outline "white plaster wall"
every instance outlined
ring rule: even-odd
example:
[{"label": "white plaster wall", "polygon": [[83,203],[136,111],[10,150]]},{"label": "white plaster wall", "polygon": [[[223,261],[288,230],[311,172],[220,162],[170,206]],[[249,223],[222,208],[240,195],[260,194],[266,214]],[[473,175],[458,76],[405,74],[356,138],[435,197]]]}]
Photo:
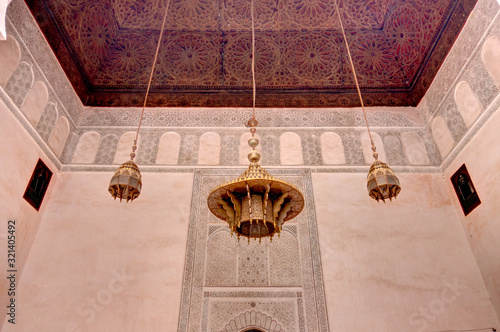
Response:
[{"label": "white plaster wall", "polygon": [[[486,123],[444,172],[450,195],[453,197],[452,201],[463,225],[466,235],[476,259],[498,317],[500,317],[500,186],[500,152],[498,145],[500,138],[500,108]],[[466,217],[463,213],[462,209],[449,179],[464,162],[482,203]]]},{"label": "white plaster wall", "polygon": [[31,124],[32,124],[35,128],[47,105],[49,99],[48,90],[45,84],[40,81],[36,81],[33,85],[22,105],[21,110]]},{"label": "white plaster wall", "polygon": [[499,62],[500,56],[500,40],[499,36],[490,36],[485,42],[481,50],[481,55],[482,59],[486,66],[490,74],[499,89],[500,87],[500,66]]},{"label": "white plaster wall", "polygon": [[4,324],[3,332],[16,331],[39,331],[43,332],[64,331],[177,331],[177,326],[187,235],[193,175],[189,173],[143,173],[143,189],[140,197],[130,203],[114,201],[106,189],[113,173],[66,172],[62,173],[42,221],[20,284],[18,300],[22,307],[18,314],[18,325]]},{"label": "white plaster wall", "polygon": [[454,147],[455,143],[448,127],[444,118],[439,116],[433,120],[432,127],[432,135],[437,146],[443,159],[445,158]]},{"label": "white plaster wall", "polygon": [[96,132],[91,131],[84,134],[80,137],[79,141],[74,154],[71,161],[73,163],[89,164],[94,162],[95,160],[101,138],[101,136]]},{"label": "white plaster wall", "polygon": [[[0,130],[3,140],[0,146],[0,162],[1,166],[0,179],[1,188],[0,193],[0,246],[3,257],[0,261],[0,268],[3,274],[7,271],[7,220],[16,220],[16,265],[18,282],[23,272],[31,247],[52,192],[54,186],[58,180],[58,173],[56,168],[39,148],[14,117],[11,112],[1,100],[0,103]],[[41,206],[38,212],[22,198],[36,164],[40,157],[53,172],[52,179]],[[7,303],[9,299],[7,292],[7,279],[3,276],[0,280],[0,329],[4,320]],[[22,310],[16,292],[18,307],[17,306],[18,315]]]},{"label": "white plaster wall", "polygon": [[342,140],[338,134],[331,132],[326,132],[322,134],[320,139],[321,145],[322,160],[325,165],[340,165],[345,164],[345,157],[344,146]]},{"label": "white plaster wall", "polygon": [[467,81],[463,81],[456,85],[454,96],[456,103],[458,109],[467,126],[470,127],[481,113],[482,109],[481,103]]},{"label": "white plaster wall", "polygon": [[68,121],[65,116],[58,117],[58,119],[50,137],[48,141],[49,146],[56,155],[58,157],[60,157],[64,148],[70,130]]},{"label": "white plaster wall", "polygon": [[408,160],[411,165],[425,165],[430,163],[425,144],[422,138],[415,132],[405,132],[401,134],[401,141]]},{"label": "white plaster wall", "polygon": [[337,332],[371,331],[382,332],[464,330],[499,325],[480,273],[459,221],[458,215],[441,174],[398,174],[403,188],[399,197],[394,202],[378,203],[369,197],[366,188],[366,173],[348,174],[312,173],[313,185],[330,330]]},{"label": "white plaster wall", "polygon": [[303,159],[301,139],[300,136],[295,133],[290,132],[286,132],[280,136],[280,163],[283,165],[303,165]]},{"label": "white plaster wall", "polygon": [[200,138],[200,142],[198,156],[198,165],[218,165],[220,162],[220,154],[221,148],[220,137],[217,133],[209,132],[203,134]]},{"label": "white plaster wall", "polygon": [[10,78],[15,71],[19,62],[20,56],[20,49],[17,41],[13,37],[9,36],[6,40],[0,40],[0,59],[2,59],[2,66],[0,69],[0,86],[5,87]]},{"label": "white plaster wall", "polygon": [[156,160],[156,164],[174,164],[174,165],[178,163],[180,147],[181,138],[179,134],[172,132],[168,132],[170,133],[163,134],[160,140]]}]

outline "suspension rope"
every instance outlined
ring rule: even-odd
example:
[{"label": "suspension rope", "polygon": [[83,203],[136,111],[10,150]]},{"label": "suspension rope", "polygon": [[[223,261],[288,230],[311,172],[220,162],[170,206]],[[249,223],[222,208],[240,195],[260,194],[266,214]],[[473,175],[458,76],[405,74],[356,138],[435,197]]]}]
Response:
[{"label": "suspension rope", "polygon": [[255,36],[254,15],[254,0],[252,0],[251,3],[251,12],[252,34],[252,61],[251,68],[252,72],[253,92],[253,119],[256,119],[256,112],[255,108],[256,102],[256,91],[255,70]]},{"label": "suspension rope", "polygon": [[166,22],[167,15],[169,10],[170,2],[171,1],[167,0],[166,5],[165,11],[159,37],[153,62],[150,74],[146,92],[141,114],[137,130],[136,135],[132,149],[133,151],[131,154],[131,159],[135,158],[135,151],[137,148],[137,142],[145,110],[153,77],[154,71],[158,56],[162,38]]},{"label": "suspension rope", "polygon": [[348,42],[346,36],[345,31],[341,17],[338,4],[338,0],[335,1],[337,15],[340,23],[341,29],[346,47],[349,60],[353,74],[357,90],[361,104],[362,109],[367,129],[369,136],[372,149],[374,153],[373,155],[376,160],[378,158],[378,154],[376,153],[376,149],[371,133],[369,126],[365,108],[364,105],[361,92],[358,81],[352,58]]}]

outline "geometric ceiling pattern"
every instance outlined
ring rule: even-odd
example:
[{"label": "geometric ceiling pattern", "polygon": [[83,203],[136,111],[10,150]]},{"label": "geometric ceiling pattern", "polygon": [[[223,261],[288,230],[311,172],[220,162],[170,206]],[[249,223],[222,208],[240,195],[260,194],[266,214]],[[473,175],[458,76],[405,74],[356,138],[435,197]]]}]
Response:
[{"label": "geometric ceiling pattern", "polygon": [[[167,0],[25,0],[31,10],[83,103],[90,106],[138,106],[142,104]],[[477,0],[339,0],[339,6],[365,103],[370,106],[415,106],[426,91]],[[251,29],[249,0],[171,0],[164,36],[154,74],[148,106],[251,107]],[[257,107],[350,107],[360,106],[335,8],[335,0],[255,0]]]}]

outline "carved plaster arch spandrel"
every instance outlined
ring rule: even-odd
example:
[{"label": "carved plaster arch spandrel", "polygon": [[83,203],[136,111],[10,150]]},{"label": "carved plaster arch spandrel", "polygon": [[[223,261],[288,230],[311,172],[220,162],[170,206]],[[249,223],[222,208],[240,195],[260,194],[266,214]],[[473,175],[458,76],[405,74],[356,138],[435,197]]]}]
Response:
[{"label": "carved plaster arch spandrel", "polygon": [[235,317],[229,322],[225,325],[225,329],[220,332],[243,332],[251,328],[255,328],[262,329],[266,332],[285,332],[277,322],[270,316],[264,313],[252,310],[241,314]]}]

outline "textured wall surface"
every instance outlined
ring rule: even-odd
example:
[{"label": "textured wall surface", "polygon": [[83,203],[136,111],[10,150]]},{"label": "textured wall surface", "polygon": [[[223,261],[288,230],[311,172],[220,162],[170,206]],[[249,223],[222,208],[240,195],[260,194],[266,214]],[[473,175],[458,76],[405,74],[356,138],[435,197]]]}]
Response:
[{"label": "textured wall surface", "polygon": [[18,289],[17,302],[23,305],[18,314],[16,325],[4,323],[3,331],[175,331],[177,326],[188,225],[193,175],[189,173],[181,174],[145,174],[143,180],[147,183],[139,199],[132,203],[114,201],[106,190],[110,173],[64,173],[59,180],[48,203],[30,254],[30,264],[26,264]]},{"label": "textured wall surface", "polygon": [[[498,66],[495,61],[500,28],[498,16],[499,4],[493,0],[479,0],[438,74],[418,107],[368,108],[368,120],[373,130],[381,139],[379,150],[386,150],[387,162],[405,171],[420,170],[424,167],[445,167],[457,154],[468,131],[479,125],[476,120],[490,108],[498,93]],[[5,85],[5,92],[17,107],[33,103],[31,91],[42,84],[48,89],[48,103],[36,125],[37,133],[47,142],[59,117],[65,117],[69,120],[70,132],[60,159],[63,164],[71,165],[80,138],[88,131],[97,132],[101,137],[96,156],[94,161],[86,160],[84,170],[98,169],[103,165],[110,165],[117,148],[117,140],[138,123],[139,110],[131,108],[83,108],[26,6],[22,1],[15,1],[9,6],[8,19],[9,46],[17,41],[19,49],[1,49],[20,60]],[[144,139],[138,151],[138,163],[149,165],[161,164],[170,167],[204,164],[227,166],[239,165],[234,155],[238,148],[237,141],[245,131],[242,127],[250,115],[250,110],[230,108],[211,109],[193,108],[158,108],[146,110],[141,135]],[[365,131],[363,117],[359,109],[266,109],[258,110],[257,117],[260,122],[259,133],[262,137],[263,162],[273,166],[285,165],[290,162],[285,158],[283,164],[280,159],[280,137],[287,132],[297,134],[301,141],[302,162],[293,160],[292,164],[301,164],[306,167],[332,166],[332,157],[321,151],[320,137],[327,131],[339,135],[345,152],[345,163],[340,166],[351,168],[364,164],[361,145],[361,134]],[[199,157],[201,136],[210,132],[219,136],[221,146],[219,155],[212,155],[209,161]],[[161,135],[170,132],[181,136],[180,151],[167,159],[158,154]],[[415,140],[402,139],[403,137],[419,135],[418,158],[414,157]],[[432,122],[440,118],[441,130],[432,131]],[[33,123],[31,112],[26,115]]]},{"label": "textured wall surface", "polygon": [[[500,318],[500,209],[499,203],[500,190],[497,185],[500,180],[500,155],[498,148],[498,129],[500,125],[500,114],[498,110],[475,136],[465,148],[444,172],[448,187],[468,240],[483,276],[488,291],[497,314]],[[449,179],[464,162],[481,201],[480,205],[468,215],[464,216],[457,197]]]},{"label": "textured wall surface", "polygon": [[[238,177],[242,170],[228,169],[204,169],[196,172],[193,188],[193,196],[183,284],[181,308],[178,331],[231,331],[231,321],[243,314],[251,315],[252,311],[261,313],[276,321],[277,331],[328,331],[328,322],[319,251],[317,230],[310,173],[299,170],[274,170],[272,174],[292,183],[304,192],[306,199],[306,207],[298,217],[286,223],[281,238],[275,237],[271,243],[266,239],[260,243],[256,241],[247,242],[243,237],[238,243],[236,237],[231,237],[226,223],[216,218],[209,212],[206,201],[211,190],[219,184]],[[253,326],[251,320],[240,328]]]},{"label": "textured wall surface", "polygon": [[[8,8],[7,15],[7,33],[18,40],[22,40],[21,51],[21,60],[29,64],[34,66],[34,70],[35,80],[39,80],[45,83],[49,89],[50,100],[60,104],[60,108],[64,110],[66,116],[71,119],[74,124],[83,108],[82,103],[73,89],[71,84],[55,56],[24,1],[20,0],[13,0]],[[27,93],[27,90],[23,89],[18,93]]]},{"label": "textured wall surface", "polygon": [[441,175],[435,174],[400,174],[399,178],[403,188],[397,199],[386,203],[378,203],[367,196],[364,174],[341,174],[313,173],[312,175],[328,315],[331,331],[358,331],[367,330],[381,332],[462,330],[499,325],[473,255],[462,230],[457,213]]},{"label": "textured wall surface", "polygon": [[272,170],[273,174],[291,181],[304,191],[307,198],[306,208],[298,218],[285,224],[283,235],[272,242],[240,242],[230,236],[226,225],[210,215],[205,204],[208,191],[219,182],[236,176],[240,170],[204,169],[191,173],[145,173],[143,195],[129,204],[113,201],[105,189],[109,179],[108,173],[63,172],[48,203],[20,283],[18,301],[23,304],[16,327],[5,323],[3,331],[57,331],[61,330],[102,331],[233,331],[232,325],[264,327],[268,331],[357,331],[370,325],[373,331],[417,331],[467,328],[471,326],[499,326],[474,258],[461,227],[457,212],[440,174],[402,175],[404,190],[396,201],[384,204],[371,201],[364,189],[365,174],[310,173],[303,170]]},{"label": "textured wall surface", "polygon": [[[10,219],[16,221],[15,269],[17,273],[16,284],[20,286],[19,281],[27,261],[30,250],[54,187],[58,180],[57,168],[37,145],[2,101],[0,101],[0,130],[4,141],[0,146],[0,152],[3,157],[0,162],[1,166],[0,179],[1,186],[0,195],[0,216],[1,220],[0,237],[0,247],[5,257],[0,262],[0,266],[4,274],[7,269],[7,251],[8,235],[13,235],[8,233],[7,223]],[[22,198],[39,157],[41,158],[54,173],[43,202],[38,212]],[[3,277],[0,280],[0,308],[0,327],[4,320],[6,309],[9,299],[7,291],[9,285],[7,278]],[[22,310],[17,306],[18,313]],[[19,118],[23,115],[18,113]]]},{"label": "textured wall surface", "polygon": [[[128,204],[113,202],[106,191],[117,151],[129,152],[128,144],[120,148],[120,139],[138,124],[138,109],[83,108],[22,1],[16,0],[9,7],[7,31],[20,47],[0,49],[19,61],[0,89],[1,128],[6,140],[3,145],[1,209],[4,220],[19,218],[18,260],[24,276],[19,285],[19,326],[4,323],[3,331],[57,331],[61,330],[104,331],[237,331],[234,326],[251,326],[288,331],[359,331],[371,326],[376,332],[442,330],[499,326],[500,307],[499,242],[497,173],[500,163],[498,151],[500,112],[497,42],[500,37],[499,4],[493,0],[480,0],[424,99],[417,108],[368,109],[368,119],[387,160],[401,179],[403,190],[397,201],[379,205],[367,197],[365,186],[367,168],[362,143],[366,134],[360,109],[257,109],[263,166],[270,166],[270,172],[296,182],[306,193],[309,201],[303,215],[285,226],[283,236],[271,244],[238,243],[221,223],[208,214],[204,200],[209,189],[225,179],[237,177],[248,152],[243,125],[251,115],[250,109],[146,109],[137,158],[143,173],[144,190],[138,200]],[[42,209],[37,213],[20,198],[39,156],[56,172]],[[466,163],[483,204],[464,218],[448,179],[462,163]],[[293,136],[301,164],[283,167],[283,137]],[[57,122],[67,117],[70,131],[60,158],[60,145],[49,147]],[[0,230],[0,245],[6,241],[6,228]],[[435,133],[432,126],[437,120],[441,129]],[[0,301],[5,302],[7,294],[1,293]]]}]

